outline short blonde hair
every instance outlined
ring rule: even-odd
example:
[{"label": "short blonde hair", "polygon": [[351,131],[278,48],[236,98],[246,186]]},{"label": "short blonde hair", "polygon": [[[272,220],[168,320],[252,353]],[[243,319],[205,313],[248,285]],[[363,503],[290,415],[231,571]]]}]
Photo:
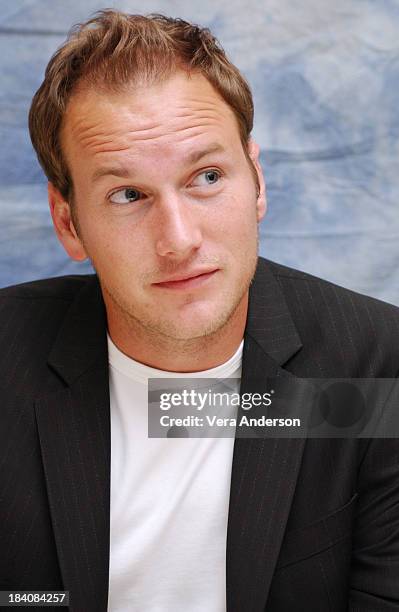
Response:
[{"label": "short blonde hair", "polygon": [[52,57],[46,69],[43,82],[33,98],[29,114],[29,127],[32,143],[45,174],[67,201],[73,193],[72,180],[61,151],[60,136],[62,122],[68,101],[78,85],[92,87],[107,92],[122,91],[133,84],[150,84],[167,78],[178,69],[202,73],[231,108],[235,115],[244,149],[247,155],[247,145],[253,125],[253,102],[249,85],[239,71],[227,58],[224,51],[216,39],[207,28],[201,28],[186,21],[157,14],[147,16],[126,14],[112,9],[99,11],[91,20],[73,27],[66,41]]}]

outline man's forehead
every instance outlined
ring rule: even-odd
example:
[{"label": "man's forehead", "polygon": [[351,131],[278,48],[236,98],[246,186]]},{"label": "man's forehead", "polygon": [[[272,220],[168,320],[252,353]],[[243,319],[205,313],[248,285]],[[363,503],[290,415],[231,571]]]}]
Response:
[{"label": "man's forehead", "polygon": [[220,150],[224,147],[229,148],[240,140],[238,124],[233,112],[221,97],[201,74],[188,78],[185,74],[172,77],[161,85],[115,94],[98,93],[92,90],[79,92],[68,108],[62,130],[61,141],[67,160],[72,151],[83,151],[85,155],[95,158],[130,154],[134,157],[154,153],[154,148],[163,149],[169,155],[174,148],[186,158],[190,155],[202,157],[207,149],[215,151],[215,140]]},{"label": "man's forehead", "polygon": [[178,128],[191,120],[200,124],[209,121],[219,122],[225,119],[234,120],[234,114],[232,110],[206,78],[200,74],[189,75],[180,71],[161,83],[147,86],[140,86],[137,90],[132,84],[122,91],[114,92],[96,91],[93,87],[80,89],[70,98],[63,121],[62,131],[79,137],[94,136],[96,131],[100,134],[107,130],[116,131],[124,129],[124,122],[130,131],[137,131],[137,135],[145,138],[148,131],[150,138],[161,126],[170,126],[170,129]]}]

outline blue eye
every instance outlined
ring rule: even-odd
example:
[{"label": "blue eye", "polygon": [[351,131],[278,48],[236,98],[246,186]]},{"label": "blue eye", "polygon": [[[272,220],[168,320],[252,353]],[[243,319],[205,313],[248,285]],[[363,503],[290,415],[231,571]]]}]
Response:
[{"label": "blue eye", "polygon": [[197,175],[192,183],[193,186],[209,186],[213,185],[217,183],[221,177],[220,172],[214,169],[210,169],[203,172]]},{"label": "blue eye", "polygon": [[126,204],[135,202],[141,199],[143,194],[138,190],[134,188],[127,188],[114,192],[109,198],[112,203],[119,204]]},{"label": "blue eye", "polygon": [[218,172],[214,170],[209,170],[204,173],[206,180],[208,184],[213,184],[217,182],[219,180],[220,176]]}]

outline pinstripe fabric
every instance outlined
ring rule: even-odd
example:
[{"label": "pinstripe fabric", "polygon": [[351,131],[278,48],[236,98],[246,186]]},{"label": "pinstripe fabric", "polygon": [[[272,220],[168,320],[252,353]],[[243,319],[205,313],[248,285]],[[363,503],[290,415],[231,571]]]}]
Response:
[{"label": "pinstripe fabric", "polygon": [[37,421],[50,509],[60,565],[64,583],[71,590],[72,600],[79,605],[71,609],[94,610],[105,610],[108,594],[109,545],[110,435],[109,416],[103,408],[108,389],[107,369],[101,365],[87,371],[68,389],[36,402]]},{"label": "pinstripe fabric", "polygon": [[[10,288],[0,291],[0,362],[2,374],[0,424],[0,589],[70,589],[72,612],[106,611],[108,581],[110,441],[105,313],[96,277],[65,277]],[[290,439],[236,439],[234,448],[227,541],[227,612],[298,612],[399,610],[399,445],[397,440],[295,440]],[[244,346],[241,391],[251,390],[251,379],[262,386],[270,376],[329,377],[397,377],[399,366],[399,309],[260,258],[251,290]]]}]

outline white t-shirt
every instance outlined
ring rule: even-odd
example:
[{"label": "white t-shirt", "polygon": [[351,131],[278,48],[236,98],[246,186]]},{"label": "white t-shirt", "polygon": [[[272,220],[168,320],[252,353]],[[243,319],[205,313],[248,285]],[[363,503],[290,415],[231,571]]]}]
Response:
[{"label": "white t-shirt", "polygon": [[223,612],[226,608],[226,543],[228,510],[234,437],[162,438],[148,438],[147,378],[241,378],[243,340],[235,353],[227,362],[209,370],[189,374],[164,371],[149,367],[127,357],[108,339],[110,374],[111,427],[111,496],[109,597],[108,612]]}]

